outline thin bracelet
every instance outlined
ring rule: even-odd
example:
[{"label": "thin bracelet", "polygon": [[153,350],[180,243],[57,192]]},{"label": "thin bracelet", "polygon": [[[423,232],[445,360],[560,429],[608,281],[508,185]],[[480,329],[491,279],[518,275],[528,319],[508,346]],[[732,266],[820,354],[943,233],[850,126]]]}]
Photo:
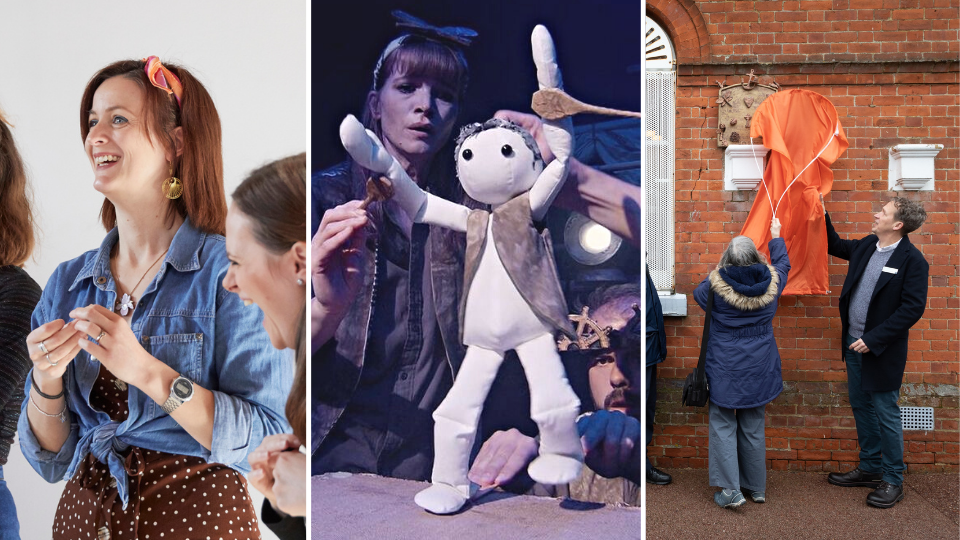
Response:
[{"label": "thin bracelet", "polygon": [[58,413],[54,414],[50,414],[43,411],[35,402],[31,393],[30,399],[31,403],[38,412],[47,417],[54,418],[59,418],[61,423],[64,423],[66,420],[66,412],[67,408],[66,401],[64,401],[62,409]]},{"label": "thin bracelet", "polygon": [[37,384],[33,375],[33,372],[31,372],[31,380],[33,389],[42,397],[48,400],[54,400],[58,399],[64,395],[64,391],[62,386],[60,393],[54,395],[44,394]]}]

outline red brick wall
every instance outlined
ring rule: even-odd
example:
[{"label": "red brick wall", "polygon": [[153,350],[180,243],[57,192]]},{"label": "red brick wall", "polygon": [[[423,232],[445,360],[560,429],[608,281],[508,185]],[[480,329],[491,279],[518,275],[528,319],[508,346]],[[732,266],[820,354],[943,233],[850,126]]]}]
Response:
[{"label": "red brick wall", "polygon": [[933,60],[955,61],[960,53],[957,31],[960,25],[957,0],[776,0],[772,1],[664,0],[647,0],[647,12],[665,26],[673,39],[681,62],[699,61],[712,63],[747,62],[771,63],[927,61]]},{"label": "red brick wall", "polygon": [[[862,0],[743,2],[648,0],[648,13],[664,25],[672,36],[685,36],[678,45],[678,65],[676,152],[676,292],[688,294],[688,317],[667,319],[668,359],[659,368],[657,423],[651,455],[663,467],[707,467],[707,410],[680,406],[678,393],[684,377],[697,363],[703,314],[692,298],[693,289],[716,263],[730,238],[738,233],[757,192],[723,191],[723,152],[716,143],[718,80],[735,81],[751,69],[786,88],[805,88],[827,96],[837,108],[851,146],[834,166],[835,184],[825,204],[841,236],[856,238],[869,234],[872,215],[893,193],[887,191],[887,148],[900,143],[939,143],[945,146],[936,159],[936,191],[910,193],[906,196],[924,201],[929,216],[925,226],[910,236],[931,264],[928,303],[923,319],[911,330],[910,350],[900,404],[935,407],[935,430],[928,432],[905,431],[905,458],[910,472],[957,471],[960,443],[958,391],[960,310],[958,266],[960,259],[960,190],[960,103],[957,0]],[[848,470],[857,464],[856,433],[846,391],[846,376],[840,356],[841,339],[838,298],[846,271],[846,262],[830,258],[830,295],[783,297],[773,324],[782,360],[785,391],[767,407],[767,466],[776,469],[825,471]]]}]

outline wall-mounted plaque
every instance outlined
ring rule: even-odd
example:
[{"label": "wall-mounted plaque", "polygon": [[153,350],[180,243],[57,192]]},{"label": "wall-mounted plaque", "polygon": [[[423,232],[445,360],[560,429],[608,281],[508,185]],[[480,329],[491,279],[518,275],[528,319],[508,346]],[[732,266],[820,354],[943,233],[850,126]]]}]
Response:
[{"label": "wall-mounted plaque", "polygon": [[[747,81],[728,86],[721,82],[717,82],[720,89],[716,103],[718,107],[718,118],[717,139],[718,147],[724,148],[731,144],[750,144],[750,132],[751,120],[756,110],[765,99],[780,89],[779,85],[775,82],[769,85],[757,83],[759,78],[751,71]],[[753,143],[758,143],[759,139]]]}]

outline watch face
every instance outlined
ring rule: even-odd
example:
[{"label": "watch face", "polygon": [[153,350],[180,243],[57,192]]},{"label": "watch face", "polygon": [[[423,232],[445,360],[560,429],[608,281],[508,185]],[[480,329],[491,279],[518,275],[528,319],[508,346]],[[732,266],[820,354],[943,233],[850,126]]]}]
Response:
[{"label": "watch face", "polygon": [[185,399],[191,396],[193,388],[191,383],[187,380],[183,378],[178,378],[175,382],[173,386],[173,392],[177,398],[181,399]]}]

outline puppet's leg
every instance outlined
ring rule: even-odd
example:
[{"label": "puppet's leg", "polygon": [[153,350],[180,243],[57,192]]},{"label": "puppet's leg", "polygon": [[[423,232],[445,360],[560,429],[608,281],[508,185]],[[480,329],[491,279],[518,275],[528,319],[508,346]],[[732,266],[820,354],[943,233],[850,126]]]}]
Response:
[{"label": "puppet's leg", "polygon": [[554,485],[571,482],[580,474],[583,458],[582,447],[576,426],[576,419],[579,413],[580,403],[568,381],[552,335],[544,334],[519,346],[516,350],[525,372],[530,387],[531,401],[531,417],[537,423],[540,434],[540,456],[528,466],[528,474],[537,482]]},{"label": "puppet's leg", "polygon": [[470,454],[474,444],[479,419],[485,399],[503,360],[504,354],[470,345],[451,390],[433,414],[435,422],[435,454],[432,478],[433,485],[415,496],[415,501],[420,507],[437,514],[448,514],[458,511],[471,496],[470,482],[467,478]]}]

